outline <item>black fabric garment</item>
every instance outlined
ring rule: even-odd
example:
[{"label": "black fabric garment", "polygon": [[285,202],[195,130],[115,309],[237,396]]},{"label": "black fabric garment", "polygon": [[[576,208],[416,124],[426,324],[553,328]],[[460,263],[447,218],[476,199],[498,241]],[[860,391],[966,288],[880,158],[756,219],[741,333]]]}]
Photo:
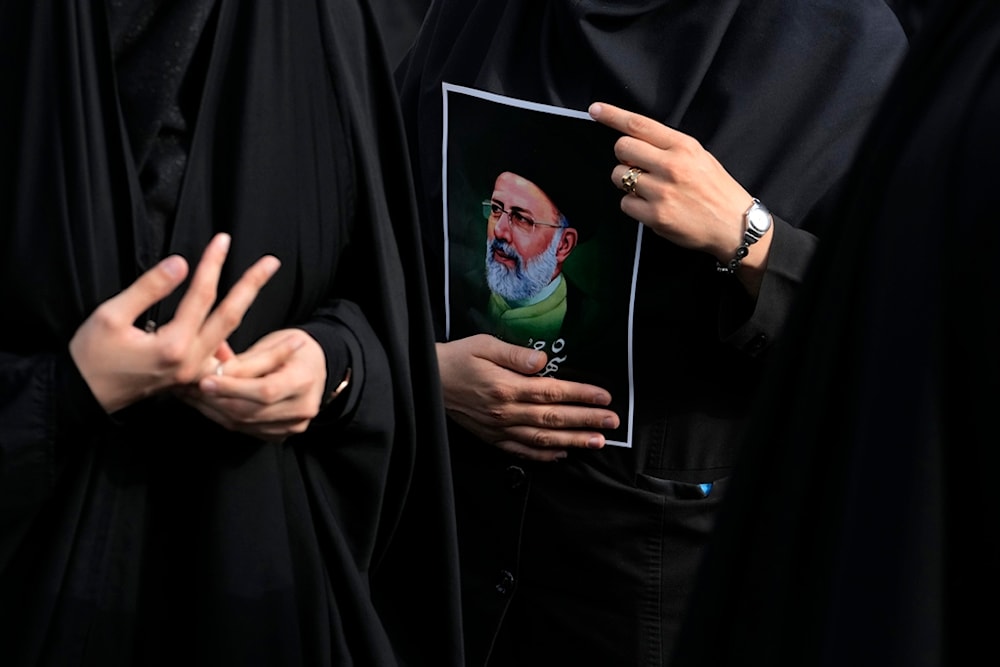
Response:
[{"label": "black fabric garment", "polygon": [[[282,2],[219,0],[190,62],[205,48],[204,69],[190,68],[181,78],[196,100],[182,132],[188,153],[165,248],[157,251],[148,215],[151,184],[141,182],[134,133],[128,124],[104,2],[0,2],[0,125],[0,297],[6,309],[0,333],[0,643],[3,665],[315,664],[462,665],[453,507],[431,327],[405,145],[387,64],[367,4],[333,0]],[[180,253],[193,263],[216,232],[229,232],[233,240],[219,289],[222,294],[261,254],[274,253],[283,263],[230,340],[237,353],[268,332],[293,326],[307,330],[324,348],[330,388],[352,368],[350,389],[323,410],[305,433],[271,445],[224,430],[170,396],[153,397],[108,417],[100,408],[68,356],[67,343],[86,316],[167,253]],[[154,322],[168,322],[183,288],[147,315]]]},{"label": "black fabric garment", "polygon": [[153,254],[163,253],[179,195],[190,144],[192,120],[196,114],[203,82],[207,47],[195,55],[199,45],[212,43],[201,38],[216,6],[216,0],[109,0],[107,4],[109,28],[119,101],[140,185],[143,191],[150,231],[148,238]]},{"label": "black fabric garment", "polygon": [[405,56],[413,42],[425,15],[430,5],[430,0],[371,0],[371,4],[382,31],[390,63],[394,66],[400,62]]},{"label": "black fabric garment", "polygon": [[1000,241],[996,217],[1000,166],[1000,4],[987,1],[933,3],[854,166],[840,201],[823,215],[827,233],[773,364],[714,539],[709,549],[678,654],[677,665],[821,665],[948,666],[981,662],[994,651],[997,615],[990,603],[1000,595],[1000,505],[992,485],[1000,460],[994,416],[1000,389],[1000,316],[997,309],[1000,279],[989,257]]},{"label": "black fabric garment", "polygon": [[933,4],[934,0],[888,0],[890,5],[898,15],[903,26],[907,33],[911,37],[919,31],[922,21],[925,17],[929,5]]},{"label": "black fabric garment", "polygon": [[[734,458],[748,399],[755,395],[764,353],[781,328],[786,310],[811,256],[816,237],[796,227],[839,180],[906,44],[903,32],[891,9],[882,2],[840,0],[743,2],[536,0],[444,0],[434,3],[413,49],[396,73],[417,181],[423,235],[439,340],[444,333],[441,159],[442,81],[581,111],[598,99],[649,115],[698,138],[750,192],[778,215],[769,264],[759,300],[748,304],[731,277],[716,275],[714,257],[682,249],[650,233],[644,236],[637,286],[633,338],[635,366],[635,429],[632,449],[609,447],[597,452],[573,451],[565,462],[538,466],[498,453],[454,426],[450,431],[457,493],[467,655],[470,665],[493,664],[656,665],[665,664]],[[707,498],[700,490],[703,483],[715,484]],[[608,154],[607,174],[617,161]]]}]

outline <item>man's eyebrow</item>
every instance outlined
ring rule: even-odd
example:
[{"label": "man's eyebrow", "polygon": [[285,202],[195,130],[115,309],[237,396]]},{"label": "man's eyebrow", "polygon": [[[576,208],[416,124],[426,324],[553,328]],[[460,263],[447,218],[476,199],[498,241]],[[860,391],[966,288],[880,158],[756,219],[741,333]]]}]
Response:
[{"label": "man's eyebrow", "polygon": [[[517,206],[511,206],[508,210],[515,212],[523,213],[529,216],[533,216],[532,210],[528,208]],[[502,207],[502,208],[507,209],[504,201],[496,197],[491,197],[491,201],[496,203]]]}]

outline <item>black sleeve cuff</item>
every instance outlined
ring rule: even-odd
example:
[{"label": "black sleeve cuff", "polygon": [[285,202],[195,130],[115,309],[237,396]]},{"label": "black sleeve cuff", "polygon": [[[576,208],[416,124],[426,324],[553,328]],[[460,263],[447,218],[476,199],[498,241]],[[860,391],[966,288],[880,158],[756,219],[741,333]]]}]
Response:
[{"label": "black sleeve cuff", "polygon": [[[338,321],[314,321],[298,327],[316,340],[324,351],[326,367],[326,382],[320,417],[326,419],[336,419],[352,411],[357,401],[364,383],[364,357],[361,345],[357,338],[347,326]],[[339,392],[337,391],[346,378],[347,384]]]},{"label": "black sleeve cuff", "polygon": [[89,430],[108,428],[114,424],[114,420],[104,409],[93,394],[67,350],[56,355],[54,362],[53,385],[55,412],[53,422],[56,428],[55,438],[57,442],[80,432],[83,427]]},{"label": "black sleeve cuff", "polygon": [[751,356],[758,356],[766,350],[781,332],[818,243],[817,238],[810,233],[794,227],[776,216],[767,267],[756,302],[751,298],[737,281],[728,279],[721,295],[719,319],[719,334],[721,340]]}]

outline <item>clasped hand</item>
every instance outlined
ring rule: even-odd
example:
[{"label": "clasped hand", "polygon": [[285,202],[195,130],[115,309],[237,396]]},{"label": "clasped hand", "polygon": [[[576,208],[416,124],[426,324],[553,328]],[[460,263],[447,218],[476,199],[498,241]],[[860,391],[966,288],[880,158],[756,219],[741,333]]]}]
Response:
[{"label": "clasped hand", "polygon": [[[172,320],[147,333],[133,323],[182,284],[188,274],[188,264],[181,256],[168,256],[116,296],[101,304],[82,324],[69,343],[70,354],[98,402],[110,414],[160,392],[173,391],[222,426],[272,440],[304,429],[318,410],[325,381],[325,360],[321,347],[302,330],[287,330],[271,333],[241,355],[234,355],[226,340],[238,326],[259,293],[281,265],[273,255],[260,258],[241,277],[215,306],[221,269],[229,249],[230,237],[220,233],[208,244]],[[221,363],[231,374],[216,375]]]}]

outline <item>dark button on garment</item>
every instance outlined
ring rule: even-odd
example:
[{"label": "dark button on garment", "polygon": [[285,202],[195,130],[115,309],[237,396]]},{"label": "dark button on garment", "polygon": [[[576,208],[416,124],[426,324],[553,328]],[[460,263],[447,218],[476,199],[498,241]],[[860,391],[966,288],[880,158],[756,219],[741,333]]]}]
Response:
[{"label": "dark button on garment", "polygon": [[510,594],[513,588],[514,582],[514,576],[509,570],[502,570],[500,573],[500,577],[495,587],[496,591],[501,595],[505,596]]},{"label": "dark button on garment", "polygon": [[520,466],[513,465],[506,468],[505,473],[506,481],[510,489],[517,489],[523,486],[527,479],[527,472]]},{"label": "dark button on garment", "polygon": [[749,341],[746,346],[746,351],[750,353],[756,353],[761,351],[765,346],[767,342],[767,336],[764,334],[759,334]]}]

